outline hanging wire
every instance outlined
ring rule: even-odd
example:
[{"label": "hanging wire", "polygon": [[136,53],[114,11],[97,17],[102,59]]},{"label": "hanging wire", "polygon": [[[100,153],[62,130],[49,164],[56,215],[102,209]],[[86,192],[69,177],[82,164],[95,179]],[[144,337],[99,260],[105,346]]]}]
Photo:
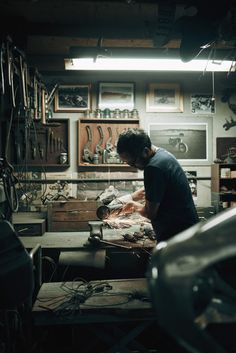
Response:
[{"label": "hanging wire", "polygon": [[215,100],[215,73],[216,72],[212,71],[212,98],[211,99],[213,103]]}]

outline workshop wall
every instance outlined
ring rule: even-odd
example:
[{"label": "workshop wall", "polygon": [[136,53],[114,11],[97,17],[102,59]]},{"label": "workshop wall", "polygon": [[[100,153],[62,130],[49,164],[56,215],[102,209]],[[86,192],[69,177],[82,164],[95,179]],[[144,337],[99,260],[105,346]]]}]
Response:
[{"label": "workshop wall", "polygon": [[[234,72],[227,76],[227,73],[214,73],[214,78],[212,73],[208,72],[187,73],[175,72],[166,73],[162,72],[95,72],[91,73],[74,71],[72,72],[67,72],[61,76],[44,76],[46,83],[51,84],[57,82],[61,84],[92,84],[92,112],[97,108],[98,86],[99,82],[135,82],[135,108],[138,110],[140,118],[140,126],[147,130],[149,124],[154,124],[160,122],[172,123],[184,121],[196,122],[209,121],[210,128],[208,141],[210,154],[209,159],[209,163],[204,163],[191,161],[183,164],[184,170],[194,173],[199,178],[204,180],[197,180],[197,196],[195,200],[196,205],[202,207],[211,205],[211,171],[210,166],[216,158],[216,137],[235,137],[235,126],[226,131],[223,126],[226,120],[234,119],[234,114],[229,108],[228,104],[221,100],[226,89],[231,88],[235,76]],[[146,112],[146,99],[147,85],[150,83],[179,83],[183,96],[183,112],[179,113],[152,113]],[[53,112],[53,118],[69,118],[70,124],[70,167],[64,172],[68,176],[74,178],[78,177],[86,179],[90,177],[100,178],[105,175],[107,178],[115,176],[117,178],[127,176],[127,170],[113,173],[112,167],[100,173],[99,169],[93,172],[82,172],[78,169],[77,156],[78,135],[77,132],[77,122],[79,117],[84,117],[84,113],[71,113]],[[192,113],[191,109],[190,98],[194,94],[215,94],[215,113],[204,114],[204,111],[197,114]],[[142,172],[130,173],[134,175],[142,176]],[[73,188],[78,188],[74,184]]]}]

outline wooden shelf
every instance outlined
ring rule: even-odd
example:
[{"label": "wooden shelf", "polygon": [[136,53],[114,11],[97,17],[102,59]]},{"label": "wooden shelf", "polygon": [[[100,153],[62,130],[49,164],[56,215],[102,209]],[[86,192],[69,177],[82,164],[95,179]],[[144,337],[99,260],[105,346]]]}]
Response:
[{"label": "wooden shelf", "polygon": [[132,118],[127,119],[123,119],[109,118],[80,118],[79,121],[82,122],[105,122],[109,123],[109,122],[113,123],[115,122],[119,123],[122,122],[120,123],[127,122],[134,122],[139,123],[139,119],[130,119]]},{"label": "wooden shelf", "polygon": [[[125,129],[132,128],[139,128],[139,119],[113,119],[109,118],[105,119],[92,118],[79,118],[78,121],[78,166],[82,168],[102,168],[106,167],[117,168],[129,168],[134,169],[124,163],[119,163],[119,157],[116,153],[116,142],[120,133]],[[103,153],[98,155],[98,163],[93,163],[93,158],[98,144],[101,144],[101,149]],[[87,146],[89,152],[89,156],[88,161],[86,161],[84,151],[85,146]],[[89,141],[89,136],[90,134],[91,141]]]},{"label": "wooden shelf", "polygon": [[[226,169],[227,167],[229,173],[234,171],[235,173],[236,169],[236,164],[229,164],[223,163],[225,164],[213,164],[211,167],[211,187],[212,203],[217,209],[220,212],[221,208],[230,207],[232,206],[232,203],[235,203],[236,197],[236,180],[235,176],[231,177],[230,174],[228,175],[230,176],[221,176],[222,174],[222,169]],[[224,187],[229,190],[222,191],[221,188]],[[223,206],[223,203],[226,203],[226,206],[224,204],[224,207]]]}]

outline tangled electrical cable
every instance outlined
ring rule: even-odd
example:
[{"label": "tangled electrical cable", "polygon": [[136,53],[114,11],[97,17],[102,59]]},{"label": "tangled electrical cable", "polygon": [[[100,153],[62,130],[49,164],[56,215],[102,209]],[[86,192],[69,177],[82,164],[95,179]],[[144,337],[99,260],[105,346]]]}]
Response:
[{"label": "tangled electrical cable", "polygon": [[[85,307],[110,307],[127,304],[131,301],[135,300],[139,300],[143,302],[149,302],[150,300],[148,294],[144,291],[135,290],[131,291],[116,291],[112,292],[113,287],[109,282],[105,281],[99,281],[95,283],[91,283],[84,280],[80,278],[80,280],[75,278],[71,285],[71,283],[63,282],[60,288],[66,293],[59,296],[52,298],[37,299],[40,302],[39,307],[51,311],[56,315],[61,317],[70,316],[81,313],[81,304]],[[87,302],[88,298],[89,299],[93,297],[102,297],[103,299],[102,305],[98,303],[94,304]],[[124,297],[126,300],[115,302],[113,300],[104,304],[104,298],[108,299],[110,297]]]}]

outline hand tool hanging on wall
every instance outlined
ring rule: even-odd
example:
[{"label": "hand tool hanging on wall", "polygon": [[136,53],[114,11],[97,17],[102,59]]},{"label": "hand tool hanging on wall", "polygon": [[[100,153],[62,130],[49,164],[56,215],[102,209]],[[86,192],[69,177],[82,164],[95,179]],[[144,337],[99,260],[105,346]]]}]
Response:
[{"label": "hand tool hanging on wall", "polygon": [[13,134],[14,138],[15,150],[16,159],[17,163],[20,163],[21,161],[21,145],[19,137],[20,133],[19,129],[19,125],[15,130],[14,128]]},{"label": "hand tool hanging on wall", "polygon": [[53,140],[53,152],[56,152],[56,137],[54,137]]},{"label": "hand tool hanging on wall", "polygon": [[26,112],[27,109],[29,109],[29,102],[28,83],[28,70],[26,62],[23,58],[23,55],[18,51],[17,50],[19,61],[19,78],[20,86],[21,100],[21,104]]},{"label": "hand tool hanging on wall", "polygon": [[53,153],[53,140],[54,136],[53,138],[54,132],[50,129],[49,143],[50,145],[50,153]]},{"label": "hand tool hanging on wall", "polygon": [[1,92],[4,96],[5,92],[5,82],[4,69],[5,47],[5,43],[3,42],[1,43],[0,56],[0,63],[1,79],[0,85],[1,89]]},{"label": "hand tool hanging on wall", "polygon": [[31,157],[34,161],[36,158],[36,148],[33,138],[30,139],[31,147]]},{"label": "hand tool hanging on wall", "polygon": [[38,143],[38,149],[39,155],[41,160],[43,160],[44,156],[44,150],[41,144],[42,143]]},{"label": "hand tool hanging on wall", "polygon": [[116,149],[119,136],[119,130],[117,126],[116,128],[116,138],[114,144],[114,148]]},{"label": "hand tool hanging on wall", "polygon": [[34,121],[35,120],[40,120],[40,118],[38,114],[38,95],[39,75],[37,70],[35,69],[30,68],[30,80],[32,89],[31,100],[31,115]]},{"label": "hand tool hanging on wall", "polygon": [[114,148],[114,145],[112,143],[112,130],[110,126],[107,127],[107,128],[109,135],[109,137],[106,143],[106,148],[107,152],[111,152]]},{"label": "hand tool hanging on wall", "polygon": [[46,123],[46,114],[47,108],[46,104],[47,94],[45,88],[46,87],[41,86],[41,105],[42,109],[41,114],[41,122],[44,126]]},{"label": "hand tool hanging on wall", "polygon": [[41,85],[41,81],[38,81],[37,84],[37,120],[41,120],[42,110],[42,96]]},{"label": "hand tool hanging on wall", "polygon": [[103,150],[104,148],[102,147],[103,143],[104,137],[103,133],[102,128],[99,124],[97,127],[99,134],[100,138],[98,143],[95,148],[95,153],[99,155],[100,156],[104,155],[103,154]]},{"label": "hand tool hanging on wall", "polygon": [[57,152],[60,151],[60,137],[57,137],[56,140],[56,148]]},{"label": "hand tool hanging on wall", "polygon": [[92,141],[92,133],[91,129],[89,125],[86,126],[86,127],[88,138],[88,140],[83,149],[83,160],[87,162],[92,163],[93,159],[93,152],[91,151]]},{"label": "hand tool hanging on wall", "polygon": [[10,37],[7,37],[6,41],[6,45],[7,67],[7,78],[9,89],[10,99],[10,103],[13,108],[15,108],[16,104],[15,103],[15,98],[14,79],[14,63],[12,50],[12,41]]}]

